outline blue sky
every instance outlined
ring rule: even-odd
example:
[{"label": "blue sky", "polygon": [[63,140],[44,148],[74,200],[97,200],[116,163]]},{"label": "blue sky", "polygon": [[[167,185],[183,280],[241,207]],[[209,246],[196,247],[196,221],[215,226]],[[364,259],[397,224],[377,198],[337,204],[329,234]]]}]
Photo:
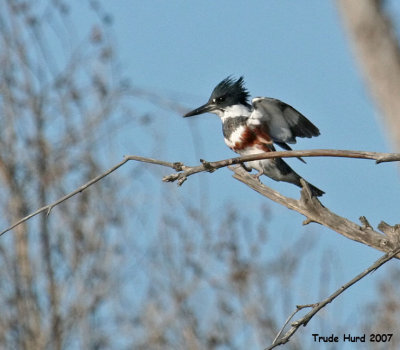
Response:
[{"label": "blue sky", "polygon": [[[321,137],[299,141],[295,149],[322,148],[364,150],[386,152],[392,151],[376,110],[363,84],[361,75],[355,63],[334,3],[330,1],[304,0],[293,1],[287,0],[239,2],[225,1],[121,1],[105,2],[114,19],[113,31],[122,69],[134,85],[171,98],[191,109],[205,102],[216,84],[228,75],[243,76],[252,96],[266,96],[278,98],[290,104],[307,116],[321,131]],[[302,228],[303,217],[267,200],[232,178],[230,170],[224,169],[211,174],[202,174],[191,178],[180,188],[172,187],[183,196],[193,194],[199,201],[201,196],[200,185],[208,194],[207,204],[204,209],[210,217],[216,217],[226,203],[233,202],[242,207],[245,214],[251,218],[260,212],[256,209],[264,202],[271,207],[273,217],[269,227],[277,235],[267,250],[277,250],[305,230],[318,236],[318,249],[306,261],[310,267],[309,280],[299,285],[297,304],[317,301],[318,293],[306,289],[316,284],[324,273],[316,267],[328,251],[332,259],[331,263],[337,276],[326,291],[331,292],[368,266],[382,254],[372,249],[346,239],[329,230],[313,224]],[[294,159],[288,161],[303,177],[326,192],[321,202],[335,212],[357,222],[359,216],[365,215],[374,227],[382,220],[392,224],[398,223],[398,199],[400,195],[399,171],[395,164],[375,165],[373,161],[326,158],[310,158],[305,165]],[[160,137],[159,149],[146,149],[147,141],[139,139],[132,143],[129,129],[117,140],[113,155],[117,163],[125,153],[152,157],[156,154],[166,160],[196,164],[200,158],[217,160],[236,156],[224,145],[219,118],[213,115],[205,115],[187,120],[175,113],[138,101],[136,107],[138,111],[153,113],[157,116],[154,133]],[[360,302],[375,297],[374,284],[382,274],[382,269],[351,289],[323,314],[331,313],[332,330],[326,329],[328,336],[334,329],[336,308],[341,310],[341,318],[353,323],[357,321]],[[298,199],[299,191],[293,186],[274,182],[266,178],[263,182],[287,195]],[[298,332],[313,334],[313,327],[311,322],[308,327]],[[160,186],[176,186],[172,184],[160,184]],[[163,168],[163,174],[171,171]]]},{"label": "blue sky", "polygon": [[[205,102],[214,86],[227,75],[244,75],[248,88],[253,96],[269,96],[278,98],[292,105],[310,118],[321,129],[321,137],[309,140],[300,140],[297,149],[326,148],[390,151],[390,146],[352,58],[336,9],[330,2],[310,1],[254,1],[251,6],[242,3],[214,2],[189,3],[181,1],[165,2],[157,1],[143,2],[121,1],[106,5],[114,15],[114,29],[123,68],[135,85],[174,98],[189,109]],[[306,165],[290,160],[297,171],[327,192],[324,201],[330,207],[355,218],[364,213],[375,225],[381,218],[390,221],[396,220],[396,214],[386,209],[391,206],[383,205],[377,208],[377,198],[382,197],[387,203],[397,198],[400,189],[395,164],[376,165],[371,161],[336,159],[311,159]],[[222,141],[220,121],[211,114],[185,121],[176,114],[157,111],[159,126],[167,131],[168,149],[165,154],[169,159],[197,162],[199,157],[211,160],[234,156]],[[201,154],[195,154],[192,137],[194,131],[199,138],[195,142],[200,144]],[[206,177],[213,184],[220,175],[226,178],[228,171],[223,171]],[[274,183],[292,193],[288,186]],[[360,195],[364,204],[360,209]]]}]

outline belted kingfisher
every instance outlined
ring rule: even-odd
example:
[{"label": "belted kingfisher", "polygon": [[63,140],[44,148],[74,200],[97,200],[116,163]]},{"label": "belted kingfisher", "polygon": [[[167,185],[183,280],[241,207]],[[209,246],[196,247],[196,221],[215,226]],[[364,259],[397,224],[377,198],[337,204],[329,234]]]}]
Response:
[{"label": "belted kingfisher", "polygon": [[[320,134],[319,129],[298,111],[289,105],[277,99],[265,97],[257,97],[253,99],[251,106],[248,101],[249,93],[245,87],[243,77],[235,80],[228,76],[215,87],[207,103],[196,109],[184,115],[185,118],[209,112],[218,115],[221,119],[224,138],[225,142],[229,148],[241,155],[247,155],[275,151],[274,143],[287,150],[291,150],[290,144],[296,143],[296,137],[305,137],[309,138]],[[258,180],[261,175],[266,175],[274,180],[288,182],[301,187],[300,177],[281,157],[247,162],[246,166],[259,171],[255,176]],[[313,196],[322,196],[325,192],[308,183]]]}]

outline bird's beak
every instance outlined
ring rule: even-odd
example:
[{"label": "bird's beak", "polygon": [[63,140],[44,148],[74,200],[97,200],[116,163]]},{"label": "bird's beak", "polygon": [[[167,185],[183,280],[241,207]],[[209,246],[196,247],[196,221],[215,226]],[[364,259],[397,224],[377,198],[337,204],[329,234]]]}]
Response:
[{"label": "bird's beak", "polygon": [[210,112],[215,109],[215,106],[211,103],[209,102],[187,113],[183,116],[184,118],[193,116],[201,114]]}]

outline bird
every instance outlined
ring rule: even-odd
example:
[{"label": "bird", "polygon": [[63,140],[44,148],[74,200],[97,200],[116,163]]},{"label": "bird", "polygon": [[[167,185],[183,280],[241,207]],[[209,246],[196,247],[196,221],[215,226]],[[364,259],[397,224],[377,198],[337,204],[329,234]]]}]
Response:
[{"label": "bird", "polygon": [[[308,138],[321,135],[319,129],[301,113],[291,106],[275,98],[263,97],[254,97],[249,104],[250,95],[244,84],[243,76],[237,79],[228,76],[214,88],[207,103],[185,114],[184,118],[190,117],[206,113],[213,113],[220,117],[222,124],[222,129],[225,143],[233,151],[243,156],[275,151],[274,143],[285,150],[293,150],[288,144],[295,144],[297,137]],[[281,181],[291,183],[301,188],[301,178],[282,158],[273,158],[246,162],[243,166],[247,171],[256,170],[255,178],[259,179],[261,175],[265,175],[276,181]],[[306,181],[311,191],[312,195],[317,197],[322,196],[325,192]]]}]

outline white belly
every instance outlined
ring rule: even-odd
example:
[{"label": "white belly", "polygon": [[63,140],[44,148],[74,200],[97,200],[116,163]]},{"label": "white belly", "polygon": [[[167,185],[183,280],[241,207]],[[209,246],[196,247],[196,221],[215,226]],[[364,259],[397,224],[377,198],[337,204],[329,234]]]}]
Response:
[{"label": "white belly", "polygon": [[[258,171],[260,171],[264,170],[265,166],[269,168],[269,164],[270,160],[268,159],[263,159],[265,160],[260,160],[250,161],[245,163],[246,165],[247,166]],[[253,155],[263,153],[265,152],[261,149],[256,148],[258,147],[250,147],[235,151],[242,156]],[[229,140],[225,139],[225,143],[231,148],[234,146],[236,141],[232,143],[232,137],[231,140]]]},{"label": "white belly", "polygon": [[[235,144],[237,143],[241,143],[242,141],[241,136],[245,129],[245,127],[243,126],[239,126],[229,137],[229,139],[225,138],[224,139],[224,140],[226,144],[229,148],[234,148]],[[239,153],[238,151],[237,153]],[[240,154],[242,154],[241,152]]]}]

